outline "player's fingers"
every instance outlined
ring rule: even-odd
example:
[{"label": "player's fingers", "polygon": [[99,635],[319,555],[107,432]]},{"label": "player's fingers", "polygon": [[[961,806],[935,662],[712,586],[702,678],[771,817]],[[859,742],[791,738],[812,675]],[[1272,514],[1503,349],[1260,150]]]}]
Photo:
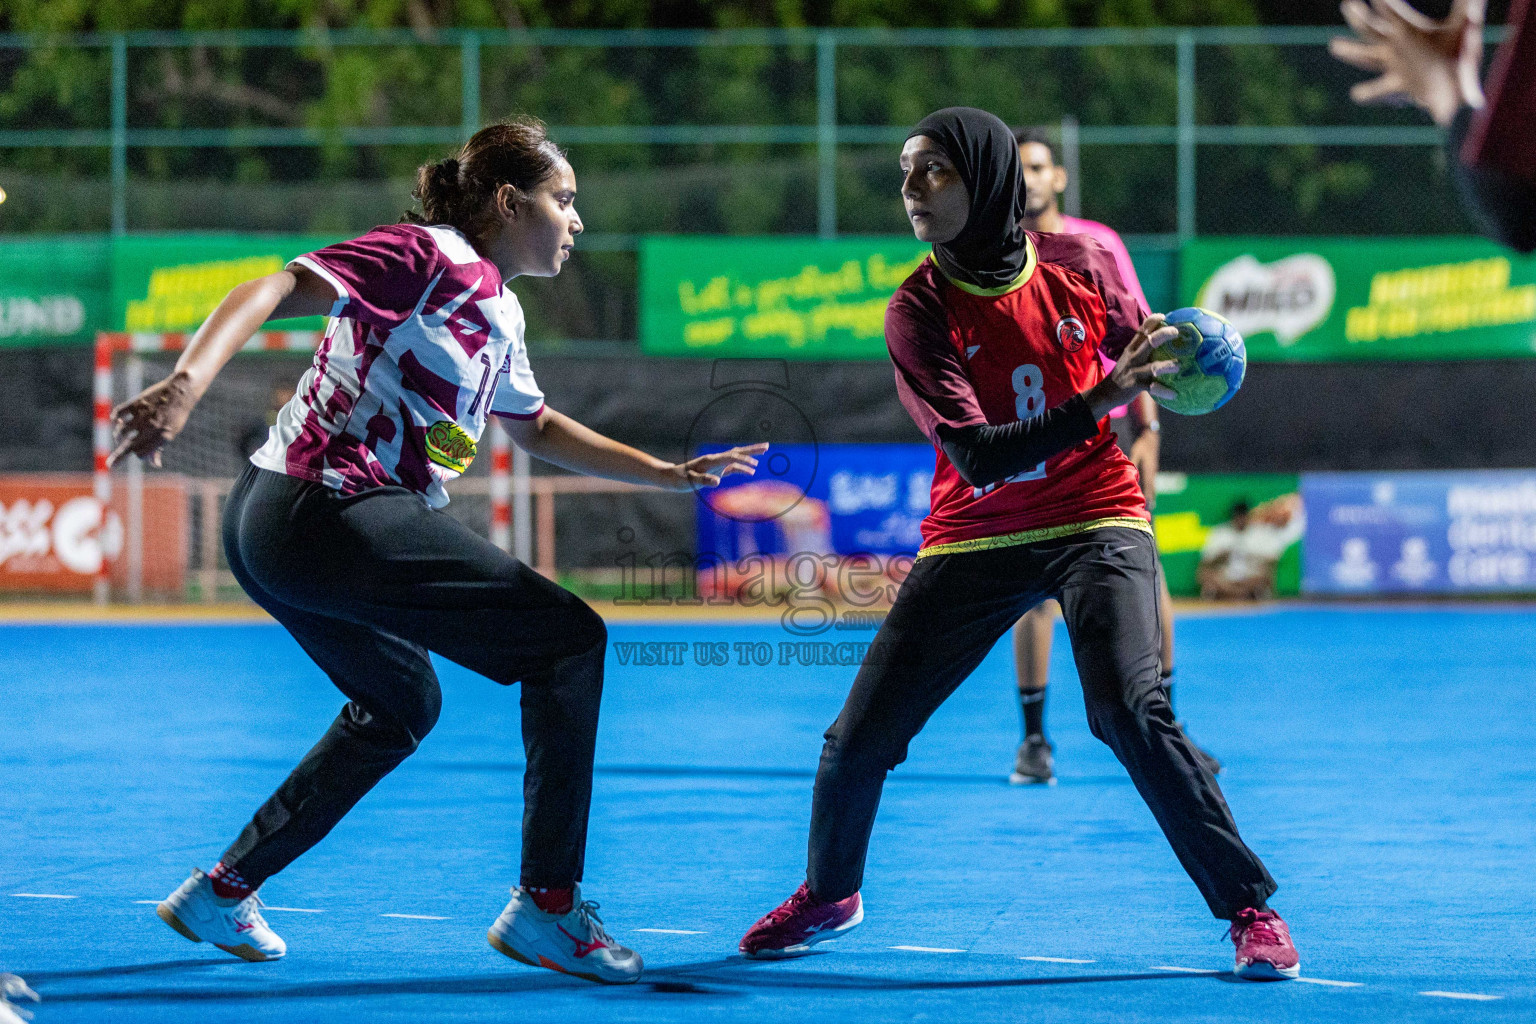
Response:
[{"label": "player's fingers", "polygon": [[690,482],[700,486],[714,487],[719,485],[721,481],[720,476],[706,473],[696,472],[690,472]]},{"label": "player's fingers", "polygon": [[1138,330],[1138,334],[1145,336],[1151,334],[1164,325],[1166,321],[1164,315],[1160,313],[1152,313],[1145,318]]},{"label": "player's fingers", "polygon": [[1362,43],[1351,37],[1339,36],[1330,39],[1328,48],[1331,54],[1339,60],[1362,70],[1378,72],[1385,66],[1379,46]]},{"label": "player's fingers", "polygon": [[1166,385],[1154,383],[1147,389],[1148,393],[1155,398],[1159,398],[1167,400],[1172,400],[1177,398],[1177,393]]},{"label": "player's fingers", "polygon": [[1486,15],[1486,0],[1453,0],[1447,21],[1454,23],[1464,22],[1479,26],[1484,23]]},{"label": "player's fingers", "polygon": [[744,455],[755,455],[760,454],[768,450],[771,445],[767,442],[761,442],[759,443],[737,447],[730,450],[734,453]]},{"label": "player's fingers", "polygon": [[1400,101],[1409,98],[1405,87],[1400,77],[1393,71],[1374,79],[1356,84],[1350,88],[1350,97],[1359,104],[1387,103]]},{"label": "player's fingers", "polygon": [[1180,364],[1175,360],[1162,360],[1145,367],[1150,377],[1160,377],[1178,374]]},{"label": "player's fingers", "polygon": [[149,458],[150,464],[156,468],[162,468],[162,455],[161,450],[158,448],[152,452]]},{"label": "player's fingers", "polygon": [[1386,30],[1380,19],[1363,0],[1346,0],[1341,5],[1341,12],[1347,24],[1366,42],[1380,42],[1386,39]]},{"label": "player's fingers", "polygon": [[750,466],[737,462],[733,462],[719,470],[719,477],[723,477],[734,473],[744,475],[751,476],[755,475],[755,466]]},{"label": "player's fingers", "polygon": [[1439,27],[1437,23],[1401,0],[1372,0],[1372,6],[1380,16],[1389,19],[1396,19],[1420,31],[1429,32]]},{"label": "player's fingers", "polygon": [[113,468],[119,460],[129,453],[137,434],[130,434],[121,440],[107,457],[107,468]]}]

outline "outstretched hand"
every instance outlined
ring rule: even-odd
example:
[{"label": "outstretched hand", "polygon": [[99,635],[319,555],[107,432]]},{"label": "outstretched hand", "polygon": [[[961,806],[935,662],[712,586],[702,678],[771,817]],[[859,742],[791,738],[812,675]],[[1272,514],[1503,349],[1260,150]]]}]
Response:
[{"label": "outstretched hand", "polygon": [[735,447],[723,452],[708,454],[670,467],[667,473],[668,489],[679,491],[718,486],[724,476],[734,473],[753,475],[758,464],[757,456],[769,449],[767,442]]},{"label": "outstretched hand", "polygon": [[136,455],[157,467],[161,465],[160,449],[181,432],[198,398],[188,373],[178,371],[115,408],[112,413],[114,448],[107,460],[109,468],[129,454]]},{"label": "outstretched hand", "polygon": [[1117,407],[1125,404],[1142,391],[1147,391],[1155,398],[1175,398],[1175,393],[1166,385],[1158,382],[1157,378],[1177,373],[1179,366],[1175,360],[1153,360],[1153,351],[1178,337],[1178,328],[1167,326],[1161,314],[1152,314],[1146,319],[1104,380],[1086,392],[1085,397],[1096,418],[1101,418]]},{"label": "outstretched hand", "polygon": [[1436,23],[1402,0],[1345,0],[1340,9],[1356,37],[1338,36],[1329,41],[1329,50],[1337,59],[1379,76],[1352,86],[1350,96],[1358,103],[1414,104],[1426,110],[1438,125],[1448,126],[1462,106],[1482,107],[1484,101],[1480,80],[1486,0],[1455,0],[1446,19]]}]

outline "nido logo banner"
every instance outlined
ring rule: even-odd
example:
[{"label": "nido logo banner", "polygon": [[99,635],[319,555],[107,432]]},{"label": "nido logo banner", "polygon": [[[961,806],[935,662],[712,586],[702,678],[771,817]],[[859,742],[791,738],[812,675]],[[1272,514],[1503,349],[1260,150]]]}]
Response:
[{"label": "nido logo banner", "polygon": [[1187,301],[1226,316],[1244,333],[1249,359],[1287,361],[1378,359],[1445,359],[1536,356],[1536,258],[1519,257],[1482,239],[1452,237],[1379,240],[1294,238],[1196,240],[1182,251],[1181,290]]},{"label": "nido logo banner", "polygon": [[[105,563],[114,581],[125,578],[125,495],[120,493],[106,506],[94,496],[90,474],[30,474],[0,476],[0,591],[90,592]],[[188,559],[189,536],[186,489],[177,478],[145,482],[144,493],[143,583],[151,592],[178,593],[184,588]]]}]

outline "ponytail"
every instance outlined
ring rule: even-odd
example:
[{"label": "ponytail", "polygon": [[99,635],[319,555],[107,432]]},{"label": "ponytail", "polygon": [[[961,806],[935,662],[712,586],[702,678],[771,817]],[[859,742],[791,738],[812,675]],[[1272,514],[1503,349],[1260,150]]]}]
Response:
[{"label": "ponytail", "polygon": [[476,132],[456,156],[420,166],[412,195],[421,205],[421,213],[407,211],[402,218],[403,223],[452,225],[476,242],[492,227],[495,215],[493,200],[501,185],[512,185],[517,203],[526,200],[540,184],[552,175],[566,154],[549,139],[543,122],[526,114],[495,123]]}]

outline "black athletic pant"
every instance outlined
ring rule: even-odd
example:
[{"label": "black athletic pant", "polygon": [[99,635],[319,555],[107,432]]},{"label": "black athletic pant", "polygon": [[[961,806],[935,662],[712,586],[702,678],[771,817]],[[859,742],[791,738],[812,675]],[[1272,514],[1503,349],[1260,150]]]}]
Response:
[{"label": "black athletic pant", "polygon": [[360,798],[416,749],[438,719],[442,693],[427,654],[429,649],[501,684],[521,683],[522,734],[526,756],[521,882],[563,888],[582,876],[606,638],[605,625],[588,605],[401,487],[383,487],[352,495],[251,466],[238,478],[222,522],[231,571],[251,598],[282,624],[349,700],[337,718],[221,858],[255,886],[282,869],[324,837]]},{"label": "black athletic pant", "polygon": [[860,890],[871,830],[887,773],[906,758],[909,744],[930,717],[1028,608],[1051,596],[1061,602],[1083,688],[1091,731],[1114,751],[1216,917],[1229,919],[1244,907],[1260,906],[1277,887],[1261,862],[1242,842],[1221,791],[1174,720],[1159,672],[1158,563],[1153,537],[1137,529],[1111,527],[1040,543],[919,558],[876,637],[840,714],[826,734],[815,787],[809,845],[808,882],[818,898],[838,901]]}]

